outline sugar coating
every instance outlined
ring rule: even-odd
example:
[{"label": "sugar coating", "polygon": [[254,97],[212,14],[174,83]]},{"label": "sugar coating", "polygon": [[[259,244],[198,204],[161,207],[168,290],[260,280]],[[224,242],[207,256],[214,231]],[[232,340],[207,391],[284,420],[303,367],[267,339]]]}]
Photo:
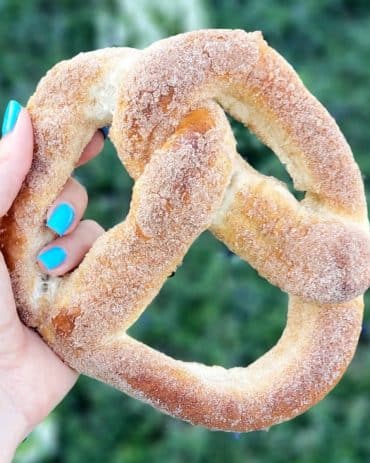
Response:
[{"label": "sugar coating", "polygon": [[281,183],[258,173],[239,158],[236,163],[233,177],[223,204],[214,217],[210,230],[235,253],[247,261],[272,283],[291,294],[298,295],[306,300],[316,301],[319,294],[321,302],[345,301],[354,297],[368,286],[370,253],[368,233],[356,223],[351,223],[339,216],[324,214],[306,205],[302,207]]},{"label": "sugar coating", "polygon": [[[307,299],[326,303],[348,300],[364,292],[370,282],[370,247],[365,199],[361,176],[350,149],[334,120],[325,109],[306,89],[293,69],[273,50],[267,46],[260,33],[216,30],[180,35],[157,42],[143,52],[127,75],[127,85],[122,87],[118,103],[118,117],[113,120],[112,133],[126,166],[133,176],[138,176],[150,158],[150,153],[164,142],[179,123],[187,110],[207,98],[219,101],[231,114],[250,128],[273,149],[286,166],[297,188],[308,192],[301,206],[292,198],[282,197],[276,183],[238,163],[234,173],[244,179],[241,191],[231,186],[233,200],[230,208],[222,207],[210,230],[236,253],[245,258],[267,279],[287,292]],[[280,227],[272,227],[273,220],[278,221]]]},{"label": "sugar coating", "polygon": [[[30,326],[34,326],[58,355],[73,368],[110,384],[174,416],[217,430],[248,431],[267,427],[298,415],[325,396],[337,383],[353,357],[361,327],[363,300],[357,297],[369,284],[370,250],[363,182],[347,143],[332,118],[303,85],[291,67],[263,41],[262,34],[228,30],[205,30],[183,34],[160,41],[143,51],[116,48],[87,53],[58,64],[42,79],[28,105],[34,127],[35,149],[33,167],[9,215],[1,222],[1,244],[10,269],[20,316]],[[181,261],[197,235],[208,228],[236,253],[249,262],[264,276],[290,294],[287,324],[281,339],[271,350],[251,365],[229,369],[175,360],[130,338],[125,332],[140,315]],[[112,123],[110,135],[125,166],[136,181],[128,217],[100,237],[75,271],[65,277],[45,279],[34,263],[37,251],[52,238],[42,225],[46,211],[69,177],[83,149],[97,128]],[[249,127],[276,152],[292,176],[296,187],[308,192],[304,201],[299,204],[280,181],[259,174],[236,154],[235,140],[221,106]]]},{"label": "sugar coating", "polygon": [[[235,117],[256,133],[285,163],[298,189],[309,192],[311,198],[318,196],[319,203],[327,204],[328,209],[339,209],[339,213],[358,217],[360,222],[364,220],[364,191],[360,173],[347,143],[333,119],[326,110],[308,91],[290,65],[276,52],[267,45],[259,32],[248,33],[238,30],[210,30],[183,34],[156,42],[145,50],[127,75],[126,85],[122,86],[118,104],[118,117],[113,120],[112,132],[123,134],[118,139],[117,144],[126,162],[127,167],[134,177],[142,171],[150,153],[167,139],[191,105],[208,98],[216,99]],[[169,95],[165,105],[162,98]]]}]

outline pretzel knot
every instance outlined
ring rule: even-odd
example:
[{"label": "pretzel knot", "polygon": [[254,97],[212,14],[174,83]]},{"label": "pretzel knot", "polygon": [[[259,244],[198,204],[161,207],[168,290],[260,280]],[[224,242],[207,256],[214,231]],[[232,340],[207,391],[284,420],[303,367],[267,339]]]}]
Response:
[{"label": "pretzel knot", "polygon": [[[34,126],[35,150],[33,167],[4,225],[3,246],[10,269],[20,313],[26,324],[35,327],[57,354],[76,370],[99,379],[174,416],[214,429],[244,431],[260,429],[294,417],[324,397],[342,376],[355,351],[361,325],[363,306],[361,295],[369,284],[370,245],[365,198],[360,173],[342,133],[322,105],[309,93],[289,64],[264,41],[261,34],[234,30],[205,30],[183,34],[157,42],[143,51],[121,48],[88,52],[56,65],[42,80],[28,104]],[[131,338],[125,333],[159,291],[165,280],[178,267],[192,242],[207,229],[273,284],[290,294],[286,329],[276,345],[250,366],[227,369],[173,359]],[[42,224],[46,211],[70,176],[82,150],[97,128],[112,123],[110,136],[126,169],[136,181],[128,217],[99,238],[75,272],[61,278],[45,278],[35,264],[37,251],[53,237]],[[223,109],[247,126],[277,154],[292,177],[296,188],[306,192],[304,200],[299,203],[281,182],[258,173],[236,153],[236,143]]]}]

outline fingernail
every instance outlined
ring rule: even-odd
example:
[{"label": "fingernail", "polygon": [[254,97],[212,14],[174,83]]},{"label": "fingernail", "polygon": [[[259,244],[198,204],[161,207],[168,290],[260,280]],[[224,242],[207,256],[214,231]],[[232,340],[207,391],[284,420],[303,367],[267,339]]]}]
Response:
[{"label": "fingernail", "polygon": [[100,128],[101,133],[102,132],[104,139],[106,139],[108,135],[110,127],[109,126],[105,126],[107,127]]},{"label": "fingernail", "polygon": [[56,268],[62,264],[65,260],[67,256],[66,252],[63,248],[59,247],[52,247],[38,255],[37,258],[44,266],[48,270],[52,270]]},{"label": "fingernail", "polygon": [[60,236],[64,235],[64,234],[68,229],[74,220],[75,216],[74,208],[70,204],[66,203],[61,203],[55,207],[50,216],[47,220],[46,224],[48,228],[52,230]]},{"label": "fingernail", "polygon": [[18,102],[14,100],[10,100],[7,105],[4,116],[2,126],[2,136],[3,136],[11,132],[15,126],[20,112],[22,108],[22,107]]}]

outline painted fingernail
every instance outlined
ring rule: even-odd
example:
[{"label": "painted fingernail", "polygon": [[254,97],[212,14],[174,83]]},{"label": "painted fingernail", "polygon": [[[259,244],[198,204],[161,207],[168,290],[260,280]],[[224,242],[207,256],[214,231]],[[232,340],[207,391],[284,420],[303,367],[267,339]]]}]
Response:
[{"label": "painted fingernail", "polygon": [[59,203],[55,208],[47,220],[46,224],[48,228],[52,230],[60,236],[64,235],[73,222],[75,217],[75,212],[73,207],[68,203]]},{"label": "painted fingernail", "polygon": [[2,136],[3,136],[11,132],[15,126],[20,112],[22,108],[22,106],[18,102],[14,100],[10,100],[8,103],[4,114],[2,126]]},{"label": "painted fingernail", "polygon": [[109,126],[105,126],[107,127],[100,128],[101,133],[102,132],[104,139],[106,139],[108,135],[110,127]]},{"label": "painted fingernail", "polygon": [[59,247],[52,247],[38,255],[37,258],[44,266],[48,270],[52,270],[60,266],[65,260],[67,256],[66,252],[63,248]]}]

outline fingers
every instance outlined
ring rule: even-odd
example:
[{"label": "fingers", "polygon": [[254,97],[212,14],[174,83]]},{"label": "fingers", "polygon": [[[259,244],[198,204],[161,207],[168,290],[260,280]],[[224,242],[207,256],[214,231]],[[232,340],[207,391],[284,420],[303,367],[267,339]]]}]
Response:
[{"label": "fingers", "polygon": [[[77,180],[70,178],[67,182],[56,200],[49,209],[46,219],[46,226],[54,232],[59,237],[40,250],[37,260],[42,271],[53,276],[60,276],[78,266],[95,241],[105,231],[102,227],[94,221],[88,220],[81,221],[88,203],[88,196],[86,190]],[[103,147],[106,135],[99,129],[85,148],[76,167],[84,164],[99,154]]]},{"label": "fingers", "polygon": [[72,233],[66,236],[60,237],[55,240],[43,249],[38,256],[38,263],[43,271],[53,276],[59,276],[75,268],[82,260],[97,238],[104,233],[104,229],[98,224],[91,220],[84,220],[79,223]]},{"label": "fingers", "polygon": [[48,212],[47,217],[46,225],[59,236],[65,235],[70,233],[75,229],[82,218],[88,203],[88,195],[85,188],[76,180],[70,177],[57,199],[51,206]]},{"label": "fingers", "polygon": [[[33,133],[31,120],[27,110],[14,100],[11,100],[5,110],[2,127],[2,138],[0,141],[0,218],[6,214],[18,193],[26,175],[30,168],[32,160],[33,148]],[[84,150],[76,166],[80,166],[99,154],[103,147],[107,131],[105,127],[104,130],[98,130]]]},{"label": "fingers", "polygon": [[[51,205],[47,214],[46,225],[59,236],[63,236],[72,232],[81,220],[88,203],[88,196],[85,188],[74,178],[70,178],[65,185],[62,191],[58,196],[54,203]],[[87,162],[98,155],[103,148],[105,136],[103,134],[102,129],[99,129],[94,135],[84,150],[76,166],[77,167]]]},{"label": "fingers", "polygon": [[[9,102],[4,115],[2,127],[2,138],[0,141],[0,218],[6,214],[18,193],[25,177],[31,165],[33,150],[33,134],[31,121],[27,112],[20,104],[13,100]],[[21,332],[22,326],[16,312],[16,308],[11,285],[9,273],[3,256],[0,251],[0,357],[3,362],[7,360],[6,354],[17,339],[22,339]]]},{"label": "fingers", "polygon": [[[56,200],[50,207],[46,219],[46,225],[60,237],[40,251],[38,261],[43,271],[52,275],[61,275],[78,265],[97,237],[104,232],[103,228],[93,221],[81,221],[88,202],[88,197],[85,188],[71,177]],[[19,191],[27,173],[31,166],[33,150],[33,133],[31,120],[27,110],[15,101],[11,100],[5,111],[2,127],[2,138],[0,142],[0,218],[8,212]],[[84,150],[78,162],[77,166],[84,164],[99,154],[103,147],[107,131],[98,130]],[[6,267],[0,261],[0,272]]]},{"label": "fingers", "polygon": [[88,203],[88,196],[84,187],[77,180],[70,178],[55,202],[49,210],[46,220],[46,226],[60,236],[40,251],[38,258],[38,262],[43,272],[47,273],[53,276],[59,276],[75,268],[82,260],[95,241],[105,230],[95,222],[90,220],[85,220],[81,221]]},{"label": "fingers", "polygon": [[33,150],[33,134],[31,121],[27,111],[18,103],[13,100],[11,100],[7,107],[4,116],[2,128],[2,133],[3,137],[0,141],[0,217],[6,214],[18,193],[24,179],[31,165]]},{"label": "fingers", "polygon": [[91,140],[85,148],[81,155],[80,159],[76,165],[76,167],[78,167],[86,163],[93,158],[99,154],[102,149],[104,145],[104,136],[102,131],[98,130],[94,135]]}]

